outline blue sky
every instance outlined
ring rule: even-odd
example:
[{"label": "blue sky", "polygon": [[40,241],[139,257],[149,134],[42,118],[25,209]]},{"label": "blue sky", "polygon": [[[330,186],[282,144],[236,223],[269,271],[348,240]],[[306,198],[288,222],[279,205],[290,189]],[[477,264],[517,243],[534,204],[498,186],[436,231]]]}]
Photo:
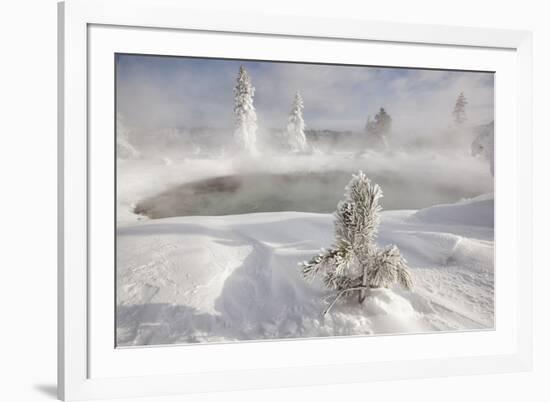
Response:
[{"label": "blue sky", "polygon": [[285,126],[295,92],[300,91],[304,99],[305,108],[304,115],[307,127],[319,129],[362,130],[368,115],[374,115],[380,107],[385,107],[392,116],[396,127],[416,127],[424,125],[443,126],[450,122],[452,109],[458,93],[463,91],[469,102],[467,112],[471,123],[487,123],[493,119],[493,73],[487,73],[353,66],[290,63],[134,55],[117,55],[117,108],[129,125],[136,128],[154,128],[206,126],[221,128],[232,128],[233,89],[238,69],[241,64],[248,70],[256,89],[255,102],[260,127],[277,128]]}]

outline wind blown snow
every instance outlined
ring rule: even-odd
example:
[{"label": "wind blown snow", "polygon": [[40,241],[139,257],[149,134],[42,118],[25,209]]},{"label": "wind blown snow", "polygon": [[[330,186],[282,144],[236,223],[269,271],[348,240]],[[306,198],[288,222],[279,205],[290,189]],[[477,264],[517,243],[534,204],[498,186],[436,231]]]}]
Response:
[{"label": "wind blown snow", "polygon": [[408,262],[416,285],[412,291],[397,289],[372,289],[369,297],[361,306],[354,300],[341,300],[326,316],[322,314],[333,294],[318,282],[308,283],[302,279],[298,264],[332,242],[334,217],[329,214],[294,212],[277,212],[222,216],[193,216],[120,223],[117,229],[117,344],[123,346],[292,338],[487,329],[494,328],[494,266],[493,196],[491,194],[457,203],[430,207],[425,209],[383,212],[377,244],[382,247],[391,243],[397,245]]}]

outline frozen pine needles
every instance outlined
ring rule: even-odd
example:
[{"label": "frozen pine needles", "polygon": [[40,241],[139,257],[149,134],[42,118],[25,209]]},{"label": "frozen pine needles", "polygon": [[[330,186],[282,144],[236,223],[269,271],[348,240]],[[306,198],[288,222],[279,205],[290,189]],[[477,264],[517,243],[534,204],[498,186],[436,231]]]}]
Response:
[{"label": "frozen pine needles", "polygon": [[380,200],[383,195],[382,190],[379,185],[371,182],[363,172],[359,171],[350,181],[346,187],[344,200],[339,202],[335,214],[335,243],[327,250],[323,250],[307,262],[301,263],[303,276],[307,279],[311,279],[318,275],[322,277],[323,282],[326,287],[337,292],[333,301],[325,311],[325,315],[329,311],[339,298],[357,292],[358,296],[358,302],[362,303],[368,295],[369,289],[382,287],[387,288],[397,283],[406,289],[411,289],[413,283],[406,261],[394,244],[380,250],[376,244],[377,229],[380,222]]}]

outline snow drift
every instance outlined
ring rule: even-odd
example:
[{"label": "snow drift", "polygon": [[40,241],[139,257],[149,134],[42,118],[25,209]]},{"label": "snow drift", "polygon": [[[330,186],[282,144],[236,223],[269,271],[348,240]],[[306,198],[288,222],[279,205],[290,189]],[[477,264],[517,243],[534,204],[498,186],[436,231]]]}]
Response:
[{"label": "snow drift", "polygon": [[117,228],[117,342],[119,346],[291,338],[485,329],[494,327],[493,198],[489,195],[459,203],[432,207],[417,211],[383,211],[377,244],[381,246],[396,244],[410,265],[415,284],[413,291],[394,289],[373,289],[368,299],[360,306],[355,299],[339,301],[325,317],[321,314],[334,293],[326,290],[319,282],[308,283],[302,279],[298,264],[322,248],[330,246],[333,236],[333,215],[296,212],[277,212],[224,216],[178,217],[122,224]]}]

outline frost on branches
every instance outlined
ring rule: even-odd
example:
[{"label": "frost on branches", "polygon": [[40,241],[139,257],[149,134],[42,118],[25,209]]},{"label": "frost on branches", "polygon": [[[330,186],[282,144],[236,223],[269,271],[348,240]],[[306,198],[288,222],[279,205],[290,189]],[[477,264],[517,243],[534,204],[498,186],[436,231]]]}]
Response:
[{"label": "frost on branches", "polygon": [[235,142],[240,150],[252,155],[257,154],[256,142],[257,120],[255,109],[253,104],[253,100],[255,89],[252,85],[250,77],[244,67],[240,66],[236,85],[234,89],[234,111],[236,122],[236,128],[234,134]]},{"label": "frost on branches", "polygon": [[287,132],[288,144],[292,152],[305,152],[307,145],[307,140],[304,132],[305,126],[303,115],[304,105],[303,100],[299,92],[296,92],[294,99],[292,109],[290,113],[287,125]]},{"label": "frost on branches", "polygon": [[324,284],[327,288],[337,291],[336,297],[325,311],[325,315],[340,297],[356,292],[359,294],[357,302],[362,303],[368,294],[370,288],[389,287],[396,283],[407,289],[412,289],[412,280],[405,260],[396,246],[392,245],[382,249],[378,249],[375,243],[380,217],[381,207],[379,203],[382,193],[381,188],[369,180],[361,170],[347,185],[344,200],[339,202],[336,213],[335,229],[336,241],[330,249],[322,251],[308,262],[302,263],[302,274],[307,279],[312,279],[316,276],[321,276]]}]

